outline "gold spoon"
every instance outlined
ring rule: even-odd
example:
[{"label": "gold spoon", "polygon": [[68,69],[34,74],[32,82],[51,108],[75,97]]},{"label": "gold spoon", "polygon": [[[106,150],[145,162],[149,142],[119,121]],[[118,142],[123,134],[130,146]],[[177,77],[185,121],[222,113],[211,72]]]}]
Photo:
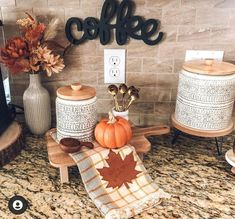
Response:
[{"label": "gold spoon", "polygon": [[135,87],[134,86],[130,86],[128,89],[127,93],[128,93],[130,97],[131,95],[131,94],[135,89]]},{"label": "gold spoon", "polygon": [[136,93],[131,95],[131,99],[129,103],[125,109],[126,110],[128,110],[133,102],[138,99],[139,99],[139,95],[140,94]]},{"label": "gold spoon", "polygon": [[[134,94],[137,94],[139,97],[139,91],[141,90],[133,86],[131,86],[129,87],[127,92],[129,96],[128,101],[131,100],[131,96]],[[124,108],[127,109],[127,106]]]},{"label": "gold spoon", "polygon": [[128,86],[127,88],[126,84],[121,84],[119,87],[119,91],[122,95],[122,110],[124,110],[125,100],[124,98],[125,96],[128,91]]},{"label": "gold spoon", "polygon": [[110,85],[108,88],[108,92],[113,96],[115,109],[117,111],[119,111],[119,107],[117,99],[118,89],[116,85]]}]

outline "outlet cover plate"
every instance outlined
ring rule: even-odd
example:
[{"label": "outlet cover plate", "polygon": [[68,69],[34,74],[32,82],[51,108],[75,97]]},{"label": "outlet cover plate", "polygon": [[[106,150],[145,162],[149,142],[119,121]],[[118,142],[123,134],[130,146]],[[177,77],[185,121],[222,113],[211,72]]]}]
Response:
[{"label": "outlet cover plate", "polygon": [[224,51],[217,51],[201,50],[187,50],[186,52],[185,61],[198,60],[209,58],[214,59],[220,61],[224,60],[223,59],[224,53]]},{"label": "outlet cover plate", "polygon": [[124,49],[104,49],[104,83],[110,84],[112,83],[117,84],[121,83],[125,83],[126,79],[125,75],[126,61],[126,50]]}]

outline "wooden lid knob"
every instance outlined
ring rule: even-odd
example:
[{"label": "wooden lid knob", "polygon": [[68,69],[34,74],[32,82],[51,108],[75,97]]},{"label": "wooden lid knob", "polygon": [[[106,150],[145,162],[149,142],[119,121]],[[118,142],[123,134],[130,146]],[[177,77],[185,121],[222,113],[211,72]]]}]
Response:
[{"label": "wooden lid knob", "polygon": [[205,65],[210,66],[212,66],[214,62],[214,59],[208,59],[210,58],[204,60],[205,64]]},{"label": "wooden lid knob", "polygon": [[82,87],[83,86],[79,83],[74,83],[70,85],[73,91],[77,91],[81,89]]}]

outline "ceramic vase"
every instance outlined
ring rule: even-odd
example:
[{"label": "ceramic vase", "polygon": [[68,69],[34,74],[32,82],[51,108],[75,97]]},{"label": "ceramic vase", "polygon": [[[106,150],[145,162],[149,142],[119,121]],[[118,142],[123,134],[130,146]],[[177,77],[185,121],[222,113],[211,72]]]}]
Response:
[{"label": "ceramic vase", "polygon": [[28,127],[33,134],[40,135],[44,134],[44,133],[50,129],[51,125],[51,112],[50,97],[48,91],[42,86],[41,81],[40,74],[29,74],[30,78],[30,81],[29,86],[25,91],[23,97],[24,110],[25,116],[25,120]]}]

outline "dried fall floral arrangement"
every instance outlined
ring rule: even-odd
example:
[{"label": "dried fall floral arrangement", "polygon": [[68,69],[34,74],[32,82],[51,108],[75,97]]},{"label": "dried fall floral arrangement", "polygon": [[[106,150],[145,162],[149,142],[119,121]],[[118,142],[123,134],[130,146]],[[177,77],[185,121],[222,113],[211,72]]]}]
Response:
[{"label": "dried fall floral arrangement", "polygon": [[36,74],[42,72],[46,72],[49,77],[53,74],[61,72],[64,67],[65,67],[63,58],[53,50],[50,46],[57,33],[58,25],[58,19],[52,19],[48,26],[43,23],[38,22],[35,17],[34,19],[30,14],[26,13],[27,14],[27,18],[20,19],[16,22],[19,26],[21,34],[21,37],[15,37],[7,40],[6,45],[0,51],[0,62],[4,64],[9,70],[12,74],[25,73]]}]

